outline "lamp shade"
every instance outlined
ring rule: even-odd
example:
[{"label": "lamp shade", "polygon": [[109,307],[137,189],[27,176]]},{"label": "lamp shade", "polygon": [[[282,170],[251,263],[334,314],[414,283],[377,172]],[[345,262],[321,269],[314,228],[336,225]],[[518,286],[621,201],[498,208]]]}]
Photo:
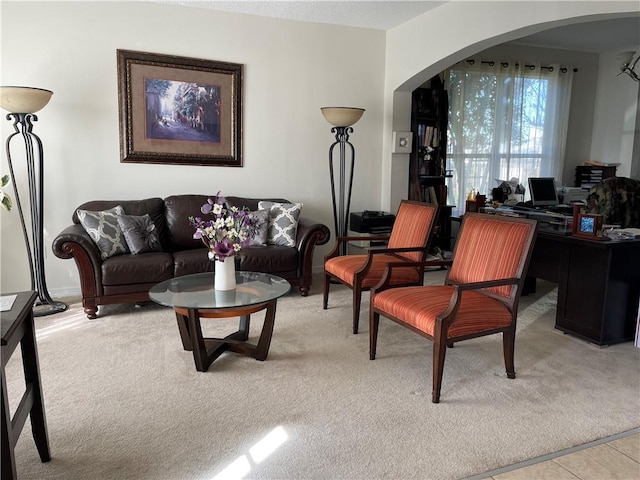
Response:
[{"label": "lamp shade", "polygon": [[365,109],[348,107],[324,107],[320,110],[327,121],[334,126],[339,127],[347,127],[356,123],[361,117],[365,111]]},{"label": "lamp shade", "polygon": [[49,101],[53,93],[52,91],[38,88],[15,86],[0,86],[0,107],[5,110],[11,113],[34,113],[42,109]]}]

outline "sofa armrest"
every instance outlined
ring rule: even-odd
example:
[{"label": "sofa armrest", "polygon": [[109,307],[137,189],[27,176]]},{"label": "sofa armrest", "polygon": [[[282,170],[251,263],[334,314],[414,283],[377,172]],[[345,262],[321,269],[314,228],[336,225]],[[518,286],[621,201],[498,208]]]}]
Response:
[{"label": "sofa armrest", "polygon": [[314,222],[313,220],[307,218],[301,217],[298,223],[296,239],[296,246],[299,252],[303,252],[318,245],[324,245],[330,240],[330,233],[329,229],[326,225]]},{"label": "sofa armrest", "polygon": [[100,252],[97,246],[81,225],[75,224],[64,229],[54,240],[52,246],[53,253],[58,257],[64,259],[74,258],[79,272],[82,294],[83,298],[99,296],[103,294],[102,281],[102,272],[101,270],[102,260]]},{"label": "sofa armrest", "polygon": [[[308,218],[299,217],[296,240],[296,245],[299,254],[298,269],[299,278],[303,279],[303,284],[310,285],[312,273],[314,249],[316,245],[324,245],[330,240],[330,230],[326,225],[316,222]],[[304,297],[308,291],[308,286],[305,290],[300,288]]]}]

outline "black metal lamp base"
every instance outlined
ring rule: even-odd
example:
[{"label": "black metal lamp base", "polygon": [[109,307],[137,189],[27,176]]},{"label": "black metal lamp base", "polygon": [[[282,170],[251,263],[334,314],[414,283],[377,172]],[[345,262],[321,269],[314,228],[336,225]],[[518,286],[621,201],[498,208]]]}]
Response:
[{"label": "black metal lamp base", "polygon": [[34,317],[38,317],[45,316],[62,312],[68,309],[68,305],[62,302],[55,301],[51,303],[39,303],[37,300],[33,308],[33,313]]},{"label": "black metal lamp base", "polygon": [[50,296],[47,289],[44,268],[44,187],[43,147],[40,138],[32,132],[34,122],[39,118],[33,113],[8,113],[7,120],[13,119],[14,132],[6,139],[6,149],[9,168],[12,180],[16,178],[14,172],[10,146],[12,138],[17,135],[22,135],[25,145],[29,192],[29,206],[31,221],[31,237],[28,232],[17,186],[15,180],[12,182],[15,200],[21,223],[31,275],[31,289],[38,291],[38,298],[33,307],[33,315],[37,317],[53,314],[65,311],[68,307],[65,303],[53,301]]}]

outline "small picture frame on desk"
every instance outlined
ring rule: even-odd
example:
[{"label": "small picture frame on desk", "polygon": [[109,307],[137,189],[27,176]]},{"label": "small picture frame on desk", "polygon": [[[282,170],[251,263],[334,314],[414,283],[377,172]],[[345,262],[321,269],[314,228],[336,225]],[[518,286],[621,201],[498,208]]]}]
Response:
[{"label": "small picture frame on desk", "polygon": [[468,213],[478,212],[477,204],[475,200],[466,200],[465,205],[465,212]]},{"label": "small picture frame on desk", "polygon": [[606,240],[609,238],[604,235],[603,226],[603,216],[599,214],[578,213],[575,221],[575,225],[573,235],[579,237],[594,240]]}]

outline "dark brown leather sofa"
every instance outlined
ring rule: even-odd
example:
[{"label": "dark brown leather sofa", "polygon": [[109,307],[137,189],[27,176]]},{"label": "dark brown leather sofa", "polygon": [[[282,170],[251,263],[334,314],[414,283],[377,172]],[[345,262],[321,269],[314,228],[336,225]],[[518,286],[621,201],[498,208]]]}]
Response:
[{"label": "dark brown leather sofa", "polygon": [[[188,223],[188,217],[200,215],[200,208],[210,196],[204,195],[175,195],[164,199],[156,198],[128,201],[91,201],[80,205],[78,209],[100,211],[121,205],[127,215],[140,215],[149,214],[159,233],[162,248],[162,252],[149,252],[136,255],[124,254],[102,259],[98,248],[82,226],[75,211],[72,217],[73,224],[62,231],[53,241],[53,252],[57,257],[65,259],[74,258],[80,277],[83,307],[88,319],[96,318],[99,305],[143,302],[149,300],[148,291],[154,284],[174,277],[213,270],[213,262],[208,259],[207,252],[200,240],[193,239],[194,228]],[[329,227],[300,216],[295,247],[274,245],[245,247],[241,250],[237,264],[240,270],[265,272],[280,276],[299,288],[301,296],[307,296],[312,282],[312,260],[315,246],[327,243],[330,237]],[[284,199],[270,198],[260,199],[226,196],[226,203],[254,211],[258,209],[258,203],[262,200],[291,203]]]}]

